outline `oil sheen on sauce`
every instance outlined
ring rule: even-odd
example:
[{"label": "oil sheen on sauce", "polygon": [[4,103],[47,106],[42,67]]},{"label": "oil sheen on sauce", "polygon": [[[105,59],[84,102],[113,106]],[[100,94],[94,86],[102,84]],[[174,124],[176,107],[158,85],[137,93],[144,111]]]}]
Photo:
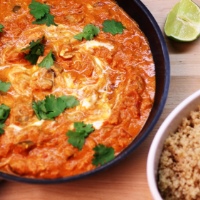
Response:
[{"label": "oil sheen on sauce", "polygon": [[[155,71],[154,64],[148,41],[135,22],[112,0],[59,0],[38,1],[50,5],[50,10],[57,26],[52,26],[33,24],[34,18],[30,13],[30,0],[0,0],[0,23],[5,27],[0,35],[0,81],[12,83],[10,89],[6,92],[0,92],[0,103],[9,106],[11,110],[4,127],[5,132],[0,137],[0,170],[6,173],[35,178],[54,178],[70,176],[86,172],[97,168],[92,163],[95,145],[101,144],[114,149],[115,157],[126,148],[135,138],[139,133],[147,120],[153,104],[155,92]],[[42,100],[51,93],[56,96],[71,95],[77,98],[81,102],[78,106],[66,110],[53,120],[39,120],[33,111],[32,102]],[[25,59],[23,49],[27,47],[31,41],[35,41],[42,37],[45,37],[45,56],[51,49],[55,57],[54,65],[49,69],[41,68],[37,64],[33,65]],[[87,124],[92,124],[95,130],[85,140],[84,147],[80,150],[68,142],[66,132],[73,127],[73,122],[83,122]],[[113,19],[122,23],[125,28],[122,34],[113,35],[102,31],[102,21]],[[91,40],[76,40],[74,36],[82,31],[87,24],[92,24],[100,28],[100,33]]]}]

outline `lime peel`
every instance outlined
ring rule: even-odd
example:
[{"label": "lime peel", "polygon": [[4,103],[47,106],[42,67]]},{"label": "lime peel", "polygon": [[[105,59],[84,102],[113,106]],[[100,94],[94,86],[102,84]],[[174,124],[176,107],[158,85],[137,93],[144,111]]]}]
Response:
[{"label": "lime peel", "polygon": [[176,4],[169,13],[166,20],[164,28],[165,35],[179,41],[187,42],[192,41],[198,38],[200,34],[200,9],[193,1],[189,0],[182,0]]}]

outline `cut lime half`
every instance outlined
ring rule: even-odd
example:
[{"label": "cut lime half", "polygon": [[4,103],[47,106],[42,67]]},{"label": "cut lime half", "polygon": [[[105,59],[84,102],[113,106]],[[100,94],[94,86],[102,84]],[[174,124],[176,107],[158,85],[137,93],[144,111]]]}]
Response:
[{"label": "cut lime half", "polygon": [[193,1],[189,0],[182,0],[176,4],[169,13],[166,20],[164,28],[165,35],[179,41],[187,42],[195,40],[198,37],[200,33],[200,9]]}]

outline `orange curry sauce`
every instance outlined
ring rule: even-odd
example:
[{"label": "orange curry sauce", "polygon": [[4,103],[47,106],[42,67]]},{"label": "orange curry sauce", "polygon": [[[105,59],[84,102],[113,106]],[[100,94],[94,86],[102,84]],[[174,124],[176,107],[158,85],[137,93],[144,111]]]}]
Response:
[{"label": "orange curry sauce", "polygon": [[[12,84],[7,92],[0,92],[0,105],[7,105],[10,109],[10,113],[4,125],[4,132],[0,137],[0,170],[6,173],[35,178],[51,178],[64,177],[82,173],[97,168],[92,162],[94,155],[94,147],[99,144],[114,148],[115,157],[128,146],[138,134],[147,120],[153,104],[155,92],[155,67],[148,42],[136,23],[126,15],[119,6],[112,0],[37,0],[50,6],[50,12],[54,17],[55,25],[48,26],[44,24],[33,24],[34,18],[30,13],[29,5],[32,0],[0,0],[0,23],[5,27],[0,34],[0,80]],[[64,95],[72,95],[78,99],[80,104],[63,112],[53,120],[39,120],[36,116],[32,107],[32,102],[42,100],[51,93],[57,97]],[[44,55],[38,58],[39,63],[51,49],[55,57],[55,62],[50,69],[41,68],[37,64],[33,65],[26,59],[23,49],[29,46],[30,42],[35,41],[43,37],[45,38],[45,48]],[[73,122],[83,122],[87,124],[92,124],[95,130],[85,140],[83,148],[80,150],[68,142],[67,130],[73,130]],[[100,33],[91,40],[84,40],[80,41],[74,38],[76,34],[80,33],[87,24],[92,24],[100,28]],[[122,34],[113,35],[102,30],[103,21],[112,19],[122,23],[125,28]]]}]

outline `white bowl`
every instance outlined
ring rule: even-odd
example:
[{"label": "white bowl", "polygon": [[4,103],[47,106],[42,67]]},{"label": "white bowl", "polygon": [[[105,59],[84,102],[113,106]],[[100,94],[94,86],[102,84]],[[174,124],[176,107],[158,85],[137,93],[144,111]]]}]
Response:
[{"label": "white bowl", "polygon": [[148,154],[147,165],[147,178],[150,191],[154,200],[162,200],[162,198],[158,190],[156,176],[157,178],[157,170],[160,157],[163,147],[164,142],[170,132],[174,132],[180,124],[183,118],[188,116],[190,112],[191,111],[196,109],[200,103],[200,90],[198,90],[198,91],[194,93],[179,104],[168,116],[162,124],[158,130],[153,140]]}]

